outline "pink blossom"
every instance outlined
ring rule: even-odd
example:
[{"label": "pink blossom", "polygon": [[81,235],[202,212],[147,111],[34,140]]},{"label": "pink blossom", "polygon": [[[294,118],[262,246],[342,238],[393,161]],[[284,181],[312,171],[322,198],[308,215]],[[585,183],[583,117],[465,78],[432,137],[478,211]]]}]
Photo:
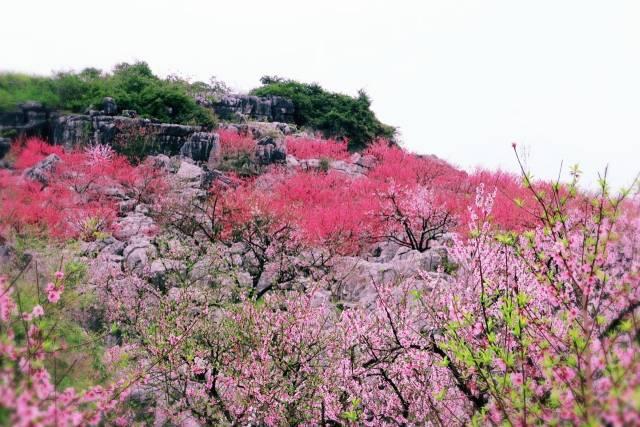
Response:
[{"label": "pink blossom", "polygon": [[34,318],[41,317],[44,315],[44,310],[42,306],[41,305],[37,305],[35,306],[34,306],[31,313]]},{"label": "pink blossom", "polygon": [[57,285],[53,283],[48,283],[45,289],[47,293],[47,297],[49,302],[54,304],[58,302],[65,287],[61,284]]}]

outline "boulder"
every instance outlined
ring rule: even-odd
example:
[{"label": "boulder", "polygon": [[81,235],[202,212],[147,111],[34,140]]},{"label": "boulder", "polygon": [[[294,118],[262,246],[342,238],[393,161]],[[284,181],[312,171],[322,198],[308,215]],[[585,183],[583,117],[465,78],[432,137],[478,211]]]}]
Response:
[{"label": "boulder", "polygon": [[152,283],[160,290],[166,291],[168,279],[169,274],[182,273],[186,271],[185,265],[181,261],[168,259],[157,259],[150,263],[150,266],[148,270],[148,275]]},{"label": "boulder", "polygon": [[83,256],[94,258],[99,255],[122,255],[125,245],[125,243],[118,240],[111,236],[103,239],[82,243],[80,253]]},{"label": "boulder", "polygon": [[246,120],[250,119],[268,122],[280,122],[293,123],[294,119],[295,107],[292,101],[286,98],[275,96],[260,97],[248,95],[236,94],[228,94],[221,97],[211,105],[217,116],[224,120]]},{"label": "boulder", "polygon": [[329,163],[329,169],[348,175],[352,177],[362,176],[368,171],[363,167],[354,163],[350,163],[340,160],[336,160]]},{"label": "boulder", "polygon": [[300,166],[300,162],[293,156],[291,155],[287,155],[286,158],[286,163],[287,167],[294,168]]},{"label": "boulder", "polygon": [[204,170],[200,167],[196,165],[186,161],[182,161],[176,175],[179,179],[183,181],[195,183],[195,182],[200,183],[204,175]]},{"label": "boulder", "polygon": [[360,155],[356,153],[358,156],[358,158],[354,160],[352,158],[352,163],[353,163],[365,169],[369,169],[373,168],[376,164],[377,162],[376,158],[372,155]]},{"label": "boulder", "polygon": [[219,170],[210,170],[206,169],[201,179],[200,187],[204,189],[209,189],[215,181],[225,187],[233,187],[234,183],[232,179]]},{"label": "boulder", "polygon": [[398,254],[407,252],[412,250],[393,242],[385,242],[387,241],[376,244],[371,250],[371,255],[367,259],[367,261],[376,262],[390,262]]},{"label": "boulder", "polygon": [[444,266],[447,260],[447,251],[443,248],[435,249],[422,252],[399,249],[391,259],[381,257],[377,260],[367,260],[355,257],[345,257],[337,258],[334,265],[336,284],[332,290],[334,297],[348,304],[366,304],[374,299],[376,292],[374,284],[394,282],[404,280],[421,280],[423,274],[437,273],[439,267]]},{"label": "boulder", "polygon": [[0,135],[12,137],[28,137],[32,136],[45,137],[48,135],[50,128],[50,122],[51,112],[39,102],[31,101],[27,101],[10,110],[0,112]]},{"label": "boulder", "polygon": [[125,268],[129,271],[141,274],[149,264],[149,259],[155,255],[156,250],[148,238],[141,236],[136,236],[131,238],[123,252],[124,262]]},{"label": "boulder", "polygon": [[180,155],[191,159],[195,161],[203,162],[207,162],[211,159],[215,159],[219,158],[220,146],[219,137],[217,134],[209,132],[197,132],[192,134],[189,138],[183,145],[180,150]]},{"label": "boulder", "polygon": [[124,117],[132,118],[136,118],[138,115],[136,110],[123,110],[120,114]]},{"label": "boulder", "polygon": [[54,144],[62,145],[67,149],[73,149],[85,146],[91,143],[94,133],[93,124],[90,116],[84,115],[68,115],[61,116],[53,120],[52,129],[52,139]]},{"label": "boulder", "polygon": [[118,110],[117,104],[116,103],[114,99],[110,97],[105,97],[102,101],[102,109],[105,115],[108,115],[113,116],[117,114]]},{"label": "boulder", "polygon": [[267,165],[277,163],[285,163],[287,154],[284,139],[276,136],[265,136],[256,142],[256,158],[259,165]]},{"label": "boulder", "polygon": [[138,212],[130,212],[124,218],[119,218],[115,225],[113,233],[114,237],[122,241],[126,241],[135,236],[148,235],[156,229],[156,226],[154,222],[150,217]]},{"label": "boulder", "polygon": [[49,176],[52,171],[61,160],[60,157],[55,154],[51,154],[32,167],[28,169],[24,172],[26,178],[42,183],[43,185],[47,185],[49,181]]}]

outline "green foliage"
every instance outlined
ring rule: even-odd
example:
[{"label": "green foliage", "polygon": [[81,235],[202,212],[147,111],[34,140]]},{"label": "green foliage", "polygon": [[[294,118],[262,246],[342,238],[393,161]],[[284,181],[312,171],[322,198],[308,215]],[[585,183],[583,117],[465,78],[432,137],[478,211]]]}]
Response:
[{"label": "green foliage", "polygon": [[146,62],[137,62],[133,64],[124,63],[118,64],[111,73],[105,73],[93,68],[87,68],[80,72],[61,72],[49,77],[28,75],[16,73],[0,73],[0,111],[13,109],[20,103],[31,100],[40,102],[50,108],[80,113],[91,107],[99,110],[104,97],[113,97],[120,109],[136,110],[140,116],[159,120],[165,122],[214,126],[216,121],[211,111],[197,104],[191,94],[197,90],[201,90],[208,85],[200,82],[193,83],[174,77],[162,79],[154,75]]},{"label": "green foliage", "polygon": [[[47,315],[38,321],[39,329],[47,331],[43,343],[43,349],[51,353],[43,360],[44,365],[51,374],[58,390],[63,390],[69,387],[84,389],[103,383],[109,378],[102,360],[105,351],[100,342],[100,334],[86,330],[76,318],[88,296],[74,289],[86,277],[86,265],[77,261],[68,261],[64,266],[66,291],[61,304],[47,304],[44,289],[45,283],[39,283],[39,287],[27,278],[20,277],[16,282],[14,289],[19,313],[30,313],[36,304],[44,305]],[[15,329],[17,342],[24,342],[27,338],[26,323],[17,323]],[[60,348],[60,343],[64,343],[66,350],[53,355],[54,350]],[[31,269],[29,274],[34,274],[35,270]]]},{"label": "green foliage", "polygon": [[330,161],[328,158],[324,157],[319,160],[319,169],[323,172],[327,173],[330,167]]},{"label": "green foliage", "polygon": [[87,272],[87,267],[85,264],[75,260],[71,260],[66,263],[64,267],[65,278],[65,282],[68,287],[72,289],[78,285],[86,278]]},{"label": "green foliage", "polygon": [[349,142],[349,148],[353,150],[363,148],[376,138],[393,138],[396,128],[381,123],[370,108],[371,101],[367,94],[361,90],[356,97],[326,91],[316,83],[309,84],[273,77],[266,76],[261,79],[263,86],[253,90],[252,94],[259,96],[281,96],[291,99],[295,106],[295,114],[294,119],[297,125],[309,127],[324,133],[325,137],[338,138],[347,138]]},{"label": "green foliage", "polygon": [[127,139],[126,144],[116,145],[117,152],[125,156],[131,164],[137,165],[143,161],[149,153],[161,152],[161,148],[157,142],[154,142],[153,138],[148,137],[144,135],[138,135]]},{"label": "green foliage", "polygon": [[222,171],[234,172],[239,176],[245,178],[259,175],[261,169],[256,162],[252,153],[244,152],[240,152],[223,156],[217,168]]}]

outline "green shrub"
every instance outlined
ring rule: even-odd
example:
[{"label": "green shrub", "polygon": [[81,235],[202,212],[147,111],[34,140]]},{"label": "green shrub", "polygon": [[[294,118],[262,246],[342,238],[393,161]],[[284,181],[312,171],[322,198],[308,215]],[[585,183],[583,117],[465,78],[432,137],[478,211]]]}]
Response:
[{"label": "green shrub", "polygon": [[111,73],[104,73],[91,67],[78,73],[72,72],[60,72],[48,77],[27,75],[16,73],[0,73],[0,111],[15,109],[18,104],[31,100],[40,102],[50,108],[71,112],[82,113],[88,108],[100,109],[103,97],[113,97],[120,109],[135,110],[142,117],[151,118],[166,122],[201,125],[209,127],[215,126],[217,120],[210,110],[197,104],[192,94],[196,89],[201,90],[209,85],[201,82],[191,83],[185,80],[174,77],[162,79],[154,75],[146,62],[138,62],[133,64],[123,63],[117,65]]},{"label": "green shrub", "polygon": [[266,76],[261,79],[263,86],[253,90],[252,94],[259,96],[281,96],[291,99],[295,106],[294,120],[298,126],[305,126],[323,132],[325,137],[338,138],[348,138],[350,150],[361,149],[377,138],[392,138],[395,133],[395,128],[381,123],[370,108],[371,101],[367,94],[361,90],[356,97],[326,91],[316,83],[309,84],[273,77]]},{"label": "green shrub", "polygon": [[330,161],[328,158],[324,157],[321,157],[319,161],[319,169],[323,172],[327,173],[330,167]]}]

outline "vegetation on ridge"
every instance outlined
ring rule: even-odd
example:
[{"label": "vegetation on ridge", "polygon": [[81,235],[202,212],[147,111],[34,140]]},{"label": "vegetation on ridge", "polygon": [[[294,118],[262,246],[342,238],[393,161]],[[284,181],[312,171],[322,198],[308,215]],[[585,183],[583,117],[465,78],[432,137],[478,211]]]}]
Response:
[{"label": "vegetation on ridge", "polygon": [[392,138],[395,132],[395,128],[384,124],[378,120],[370,108],[371,102],[369,96],[361,89],[356,98],[346,95],[327,91],[315,83],[310,84],[284,79],[277,77],[265,76],[261,78],[262,86],[253,90],[252,94],[259,96],[275,95],[291,99],[295,106],[295,121],[297,125],[311,128],[322,132],[325,137],[348,139],[350,150],[361,149],[377,138]]},{"label": "vegetation on ridge", "polygon": [[197,104],[192,93],[206,88],[206,83],[198,82],[192,83],[177,77],[170,77],[165,79],[155,76],[146,62],[137,62],[132,64],[124,63],[116,65],[110,74],[94,68],[87,68],[79,72],[59,72],[51,76],[36,76],[17,73],[0,73],[0,111],[14,109],[18,104],[28,101],[37,101],[50,108],[77,113],[81,113],[90,108],[101,109],[103,97],[112,97],[121,109],[134,110],[142,117],[156,119],[165,122],[211,126],[215,125],[216,119],[210,110]]}]

